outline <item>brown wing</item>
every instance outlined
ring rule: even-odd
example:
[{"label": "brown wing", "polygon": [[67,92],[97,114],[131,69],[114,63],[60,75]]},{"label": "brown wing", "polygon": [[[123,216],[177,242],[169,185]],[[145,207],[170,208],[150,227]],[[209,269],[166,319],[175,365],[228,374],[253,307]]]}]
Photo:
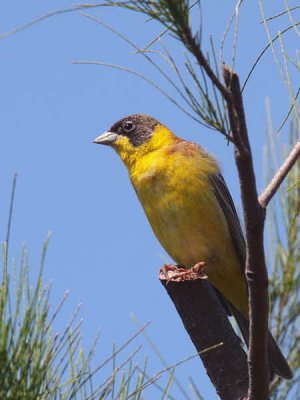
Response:
[{"label": "brown wing", "polygon": [[233,243],[241,262],[241,266],[244,272],[246,256],[246,247],[243,233],[239,219],[231,196],[224,179],[221,173],[209,176],[209,178],[215,195],[227,221],[229,230],[232,238]]}]

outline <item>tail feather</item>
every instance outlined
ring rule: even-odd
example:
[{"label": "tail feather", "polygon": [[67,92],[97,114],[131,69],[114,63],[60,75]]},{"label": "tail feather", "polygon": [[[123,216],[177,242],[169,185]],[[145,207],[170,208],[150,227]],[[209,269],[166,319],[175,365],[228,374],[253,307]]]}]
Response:
[{"label": "tail feather", "polygon": [[[271,367],[271,371],[281,377],[287,379],[291,379],[293,376],[292,372],[286,360],[274,338],[269,331],[268,344],[268,350],[269,362]],[[235,307],[231,306],[232,312],[236,320],[243,337],[248,348],[249,340],[249,322]]]},{"label": "tail feather", "polygon": [[274,373],[275,373],[279,376],[286,379],[292,379],[293,375],[291,370],[286,360],[279,347],[271,333],[269,331],[268,344],[269,358],[270,364]]}]

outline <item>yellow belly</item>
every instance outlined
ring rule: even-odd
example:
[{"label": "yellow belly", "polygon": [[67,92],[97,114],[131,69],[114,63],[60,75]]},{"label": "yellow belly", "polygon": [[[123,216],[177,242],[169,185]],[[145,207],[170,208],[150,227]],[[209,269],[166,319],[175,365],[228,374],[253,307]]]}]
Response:
[{"label": "yellow belly", "polygon": [[157,164],[152,170],[148,169],[144,174],[138,173],[137,178],[133,175],[132,182],[152,228],[160,243],[176,263],[188,268],[203,260],[206,264],[205,271],[212,284],[234,305],[246,316],[248,312],[246,283],[240,262],[234,248],[226,220],[213,192],[210,188],[206,174],[200,175],[198,167],[193,161],[182,159],[179,168],[171,166],[161,168]]}]

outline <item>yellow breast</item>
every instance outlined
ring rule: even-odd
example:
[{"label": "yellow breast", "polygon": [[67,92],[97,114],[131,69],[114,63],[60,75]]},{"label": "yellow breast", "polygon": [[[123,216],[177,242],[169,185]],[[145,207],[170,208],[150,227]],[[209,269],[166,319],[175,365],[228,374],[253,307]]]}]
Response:
[{"label": "yellow breast", "polygon": [[247,293],[245,280],[241,265],[233,244],[225,216],[215,196],[209,180],[209,175],[220,172],[216,161],[194,144],[173,138],[164,144],[157,146],[153,142],[151,150],[142,147],[128,158],[128,151],[125,160],[121,155],[128,169],[130,178],[148,219],[153,231],[163,247],[176,263],[188,268],[203,260],[207,264],[206,272],[213,285],[223,293],[225,297],[245,315],[247,315]]},{"label": "yellow breast", "polygon": [[[212,192],[209,188],[207,174],[200,164],[204,162],[198,158],[188,157],[174,152],[170,154],[164,149],[148,155],[138,162],[130,176],[140,201],[155,234],[169,255],[179,264],[189,267],[200,261],[215,259],[219,253],[219,249],[212,244],[212,235],[217,233],[221,236],[228,235],[226,222]],[[206,165],[205,169],[211,169],[212,165]],[[218,247],[225,248],[224,245]]]}]

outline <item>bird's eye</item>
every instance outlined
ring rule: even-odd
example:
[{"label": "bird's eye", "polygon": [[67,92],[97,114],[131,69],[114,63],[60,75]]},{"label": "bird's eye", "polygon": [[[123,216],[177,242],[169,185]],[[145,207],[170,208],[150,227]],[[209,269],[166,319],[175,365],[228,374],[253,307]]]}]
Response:
[{"label": "bird's eye", "polygon": [[132,131],[133,129],[134,131],[135,126],[132,121],[126,121],[123,127],[123,128],[127,133]]}]

